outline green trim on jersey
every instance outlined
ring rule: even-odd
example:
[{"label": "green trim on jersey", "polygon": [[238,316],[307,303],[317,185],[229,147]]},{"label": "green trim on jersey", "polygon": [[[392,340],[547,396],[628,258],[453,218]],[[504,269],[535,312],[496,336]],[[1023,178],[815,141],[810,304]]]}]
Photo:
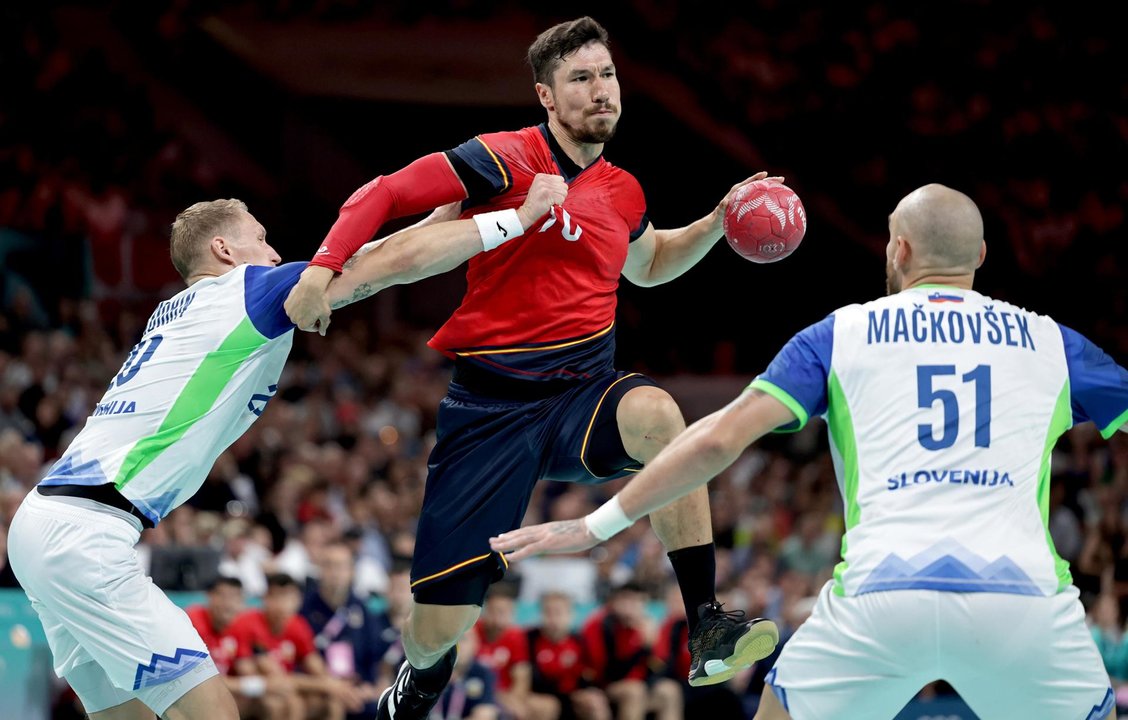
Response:
[{"label": "green trim on jersey", "polygon": [[788,392],[768,381],[758,378],[749,385],[749,389],[759,390],[781,402],[795,415],[798,421],[798,425],[789,424],[773,430],[777,433],[795,432],[803,428],[809,420],[809,415],[800,403],[791,396]]},{"label": "green trim on jersey", "polygon": [[1126,411],[1120,415],[1107,426],[1099,431],[1104,439],[1109,439],[1123,426],[1128,422],[1128,410],[1124,410]]},{"label": "green trim on jersey", "polygon": [[1054,561],[1058,584],[1057,593],[1072,585],[1072,578],[1069,568],[1069,563],[1058,554],[1049,530],[1049,510],[1051,479],[1051,458],[1052,452],[1059,438],[1072,427],[1072,415],[1070,383],[1067,379],[1057,400],[1048,430],[1038,477],[1037,495],[1041,517],[1045,530],[1045,538]]},{"label": "green trim on jersey", "polygon": [[[835,372],[832,370],[828,378],[828,409],[826,417],[831,440],[834,444],[842,461],[842,478],[846,520],[846,527],[842,538],[841,553],[845,559],[847,551],[847,536],[849,531],[860,522],[860,508],[857,501],[859,477],[857,444],[852,419],[845,394]],[[847,568],[847,562],[843,559],[834,569],[834,593],[844,597],[845,593],[842,577]]]},{"label": "green trim on jersey", "polygon": [[254,326],[250,318],[246,318],[228,335],[217,349],[208,353],[188,381],[172,405],[157,432],[138,441],[131,449],[122,463],[114,483],[119,491],[138,475],[163,452],[180,439],[192,426],[209,412],[236,372],[252,354],[268,341]]},{"label": "green trim on jersey", "polygon": [[963,291],[969,291],[969,289],[953,285],[938,283],[924,283],[926,284],[915,285],[906,289],[906,290],[921,289],[951,289]]}]

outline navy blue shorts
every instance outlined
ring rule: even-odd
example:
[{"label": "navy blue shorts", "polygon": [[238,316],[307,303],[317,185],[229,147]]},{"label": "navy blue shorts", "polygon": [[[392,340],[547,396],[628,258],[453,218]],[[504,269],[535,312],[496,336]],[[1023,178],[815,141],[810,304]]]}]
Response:
[{"label": "navy blue shorts", "polygon": [[429,472],[417,535],[411,577],[416,602],[447,605],[481,604],[489,585],[504,576],[507,560],[489,549],[489,538],[520,527],[534,486],[540,478],[575,483],[601,483],[638,471],[642,466],[625,452],[615,414],[622,396],[637,386],[657,386],[653,380],[641,374],[612,371],[587,380],[524,381],[510,379],[460,363],[438,412],[437,442],[429,458]]}]

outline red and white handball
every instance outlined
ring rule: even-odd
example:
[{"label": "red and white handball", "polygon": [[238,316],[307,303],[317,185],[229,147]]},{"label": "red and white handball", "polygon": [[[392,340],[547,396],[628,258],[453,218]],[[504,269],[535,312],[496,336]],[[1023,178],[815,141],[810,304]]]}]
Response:
[{"label": "red and white handball", "polygon": [[794,191],[782,183],[765,180],[760,180],[746,184],[737,191],[727,206],[723,222],[724,233],[733,249],[742,256],[756,263],[769,263],[778,261],[788,256],[798,247],[804,236],[807,223],[805,211],[799,198]]}]

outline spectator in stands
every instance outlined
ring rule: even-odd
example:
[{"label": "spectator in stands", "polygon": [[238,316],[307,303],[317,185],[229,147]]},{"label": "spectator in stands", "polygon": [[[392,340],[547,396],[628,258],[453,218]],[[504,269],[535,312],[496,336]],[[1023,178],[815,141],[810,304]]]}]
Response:
[{"label": "spectator in stands", "polygon": [[484,666],[492,670],[497,677],[498,699],[503,708],[520,720],[556,720],[560,714],[560,706],[555,697],[532,693],[532,671],[529,660],[528,644],[524,631],[514,623],[516,589],[511,583],[500,583],[491,587],[479,620],[474,629],[478,642],[477,656]]},{"label": "spectator in stands", "polygon": [[590,616],[580,633],[584,646],[588,677],[592,684],[605,692],[615,707],[615,717],[619,720],[640,720],[653,711],[659,720],[681,720],[683,699],[679,685],[670,679],[658,678],[652,683],[649,662],[655,629],[653,623],[646,615],[646,595],[639,586],[628,583],[613,589],[605,605]]},{"label": "spectator in stands", "polygon": [[[328,673],[334,677],[363,686],[371,696],[376,696],[375,687],[379,680],[380,666],[391,645],[399,638],[386,613],[373,613],[352,591],[355,558],[350,547],[342,541],[332,541],[319,552],[317,581],[312,581],[299,613],[308,622],[314,634],[314,644],[325,661]],[[373,717],[377,708],[374,701],[352,717]]]},{"label": "spectator in stands", "polygon": [[[583,645],[578,635],[573,632],[574,610],[572,596],[563,592],[548,592],[540,597],[541,625],[525,630],[532,673],[532,692],[555,697],[560,704],[562,720],[611,720],[610,708],[605,694],[599,688],[585,687]],[[680,594],[677,599],[680,607]]]},{"label": "spectator in stands", "polygon": [[203,640],[216,666],[236,700],[241,717],[268,720],[290,720],[304,715],[304,706],[288,678],[284,676],[267,676],[252,674],[237,677],[233,673],[238,641],[226,633],[234,619],[245,610],[242,584],[238,579],[220,576],[207,588],[207,604],[188,607],[186,612]]},{"label": "spectator in stands", "polygon": [[359,712],[370,698],[349,683],[330,677],[324,662],[315,649],[313,633],[305,619],[297,614],[302,600],[301,590],[294,579],[284,574],[272,574],[267,577],[267,587],[261,610],[247,611],[233,621],[226,632],[237,641],[235,668],[239,676],[288,676],[305,705],[307,717],[342,720],[347,712]]}]

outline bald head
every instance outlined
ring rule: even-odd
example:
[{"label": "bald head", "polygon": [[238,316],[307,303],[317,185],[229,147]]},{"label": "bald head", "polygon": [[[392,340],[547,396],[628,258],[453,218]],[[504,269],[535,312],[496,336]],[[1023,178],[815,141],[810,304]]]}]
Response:
[{"label": "bald head", "polygon": [[912,247],[916,271],[940,272],[948,274],[972,273],[979,266],[983,241],[983,221],[977,206],[967,195],[940,184],[930,184],[917,189],[901,200],[890,219],[891,235],[904,237]]}]

